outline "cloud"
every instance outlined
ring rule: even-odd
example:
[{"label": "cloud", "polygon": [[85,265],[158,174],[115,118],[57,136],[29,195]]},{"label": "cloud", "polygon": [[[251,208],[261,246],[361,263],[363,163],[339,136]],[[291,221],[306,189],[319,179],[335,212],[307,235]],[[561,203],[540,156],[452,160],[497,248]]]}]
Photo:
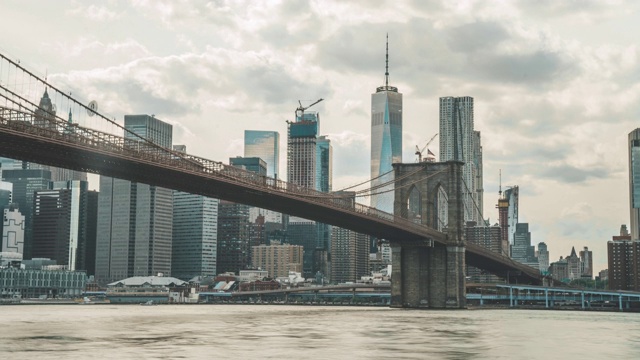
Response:
[{"label": "cloud", "polygon": [[93,4],[88,6],[81,6],[67,11],[67,14],[77,16],[93,21],[97,21],[102,22],[111,21],[120,16],[117,12],[111,10],[104,6],[94,5]]},{"label": "cloud", "polygon": [[57,76],[58,80],[69,84],[76,91],[100,93],[118,108],[128,111],[144,108],[149,108],[158,113],[167,115],[197,113],[207,104],[222,109],[234,112],[262,111],[266,108],[277,106],[287,103],[303,94],[315,93],[332,94],[326,81],[310,80],[296,77],[288,70],[287,65],[267,52],[241,52],[229,50],[209,49],[206,53],[161,57],[147,57],[118,66],[88,71],[79,71]]}]

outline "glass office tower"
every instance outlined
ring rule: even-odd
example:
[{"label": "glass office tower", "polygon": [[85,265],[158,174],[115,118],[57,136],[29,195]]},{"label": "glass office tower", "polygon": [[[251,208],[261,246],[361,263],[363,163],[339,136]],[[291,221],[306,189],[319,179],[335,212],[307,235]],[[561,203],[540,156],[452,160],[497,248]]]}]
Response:
[{"label": "glass office tower", "polygon": [[259,157],[267,163],[267,176],[275,178],[279,178],[279,133],[274,131],[245,130],[244,135],[244,157]]},{"label": "glass office tower", "polygon": [[632,240],[640,240],[640,128],[638,128],[629,133],[628,137],[629,147],[629,183],[630,205],[631,227],[631,236]]},{"label": "glass office tower", "polygon": [[[394,177],[392,171],[392,163],[402,162],[402,116],[403,98],[397,87],[389,86],[388,57],[388,37],[387,39],[385,85],[377,88],[375,93],[371,97],[371,183],[372,187],[392,181]],[[377,190],[377,194],[371,196],[371,206],[389,213],[393,213],[394,187],[392,183]]]}]

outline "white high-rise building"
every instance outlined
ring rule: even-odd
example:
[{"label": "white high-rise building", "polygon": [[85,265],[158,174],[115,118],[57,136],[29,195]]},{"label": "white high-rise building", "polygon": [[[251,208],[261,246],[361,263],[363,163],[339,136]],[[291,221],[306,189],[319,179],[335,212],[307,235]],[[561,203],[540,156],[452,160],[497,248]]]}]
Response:
[{"label": "white high-rise building", "polygon": [[3,214],[2,239],[2,246],[0,251],[5,252],[9,252],[23,254],[24,248],[25,220],[25,216],[21,214],[19,210],[15,204],[12,204],[4,209]]},{"label": "white high-rise building", "polygon": [[474,101],[472,97],[467,96],[463,97],[440,97],[440,130],[439,134],[440,146],[440,161],[458,160],[464,162],[462,173],[463,182],[462,186],[464,209],[464,220],[483,223],[482,212],[482,153],[480,139],[480,133],[474,131]]}]

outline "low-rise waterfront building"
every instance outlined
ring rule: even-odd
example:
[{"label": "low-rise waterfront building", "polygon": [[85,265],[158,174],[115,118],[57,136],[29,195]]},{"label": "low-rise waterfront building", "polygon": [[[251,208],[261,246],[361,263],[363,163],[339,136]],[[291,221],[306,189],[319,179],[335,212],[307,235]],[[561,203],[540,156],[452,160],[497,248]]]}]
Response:
[{"label": "low-rise waterfront building", "polygon": [[187,288],[188,283],[179,279],[173,277],[153,276],[135,276],[108,284],[107,287],[106,295],[111,303],[145,303],[150,301],[154,303],[168,303],[170,298],[170,292],[177,292],[176,290],[182,291]]},{"label": "low-rise waterfront building", "polygon": [[86,272],[82,271],[53,270],[31,269],[21,269],[13,267],[0,269],[0,298],[71,298],[80,297],[83,293],[87,279]]}]

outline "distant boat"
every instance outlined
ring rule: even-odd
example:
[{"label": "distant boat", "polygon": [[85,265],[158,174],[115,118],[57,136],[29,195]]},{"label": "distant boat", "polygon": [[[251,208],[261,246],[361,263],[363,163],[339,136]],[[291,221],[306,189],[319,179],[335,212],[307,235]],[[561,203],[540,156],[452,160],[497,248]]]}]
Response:
[{"label": "distant boat", "polygon": [[141,303],[142,306],[153,306],[158,305],[154,303],[153,300],[150,300],[144,303]]},{"label": "distant boat", "polygon": [[94,304],[91,300],[90,298],[86,297],[84,297],[82,303],[80,304]]}]

